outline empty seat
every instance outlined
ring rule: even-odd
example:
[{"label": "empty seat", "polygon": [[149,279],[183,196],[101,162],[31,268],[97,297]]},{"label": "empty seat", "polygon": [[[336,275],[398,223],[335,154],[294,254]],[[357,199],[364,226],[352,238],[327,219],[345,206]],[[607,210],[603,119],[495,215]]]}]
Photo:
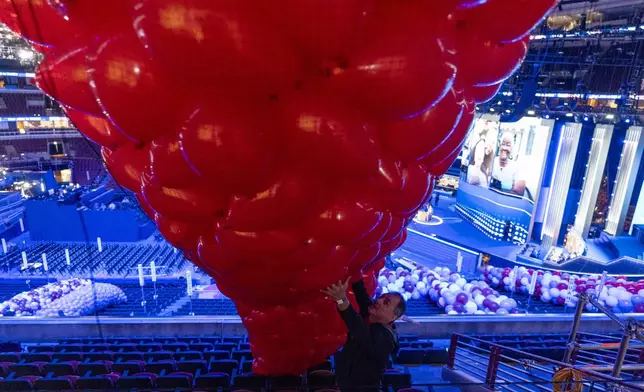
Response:
[{"label": "empty seat", "polygon": [[84,345],[76,344],[60,344],[56,346],[55,345],[54,350],[56,352],[82,352],[84,347]]},{"label": "empty seat", "polygon": [[107,351],[108,349],[108,345],[104,344],[88,344],[84,346],[83,347],[83,352],[100,352]]},{"label": "empty seat", "polygon": [[30,376],[40,376],[42,372],[44,364],[34,363],[30,363],[26,364],[13,364],[9,365],[8,369],[10,373],[14,373],[15,377]]},{"label": "empty seat", "polygon": [[235,375],[235,370],[239,369],[239,365],[237,361],[231,359],[229,360],[218,360],[210,362],[210,367],[209,371],[214,372],[225,373],[231,376]]},{"label": "empty seat", "polygon": [[208,368],[206,361],[202,360],[182,360],[177,363],[177,368],[179,372],[185,372],[189,373],[193,375],[199,374],[207,372]]},{"label": "empty seat", "polygon": [[208,373],[197,376],[194,381],[194,388],[214,389],[219,388],[228,389],[230,386],[230,376],[225,373]]},{"label": "empty seat", "polygon": [[161,360],[163,361],[153,362],[147,363],[145,367],[145,371],[157,374],[161,374],[163,372],[167,374],[175,372],[177,369],[177,365],[176,361],[172,360]]},{"label": "empty seat", "polygon": [[181,342],[190,344],[191,343],[200,341],[200,338],[197,336],[184,336],[182,337],[177,337],[177,342]]},{"label": "empty seat", "polygon": [[83,357],[91,362],[102,361],[113,361],[113,353],[109,352],[92,352],[88,353],[85,353]]},{"label": "empty seat", "polygon": [[100,376],[86,377],[81,377],[77,380],[76,384],[78,389],[90,389],[99,390],[114,389],[116,386],[116,382],[118,378],[105,375]]},{"label": "empty seat", "polygon": [[192,374],[183,372],[175,372],[168,375],[159,376],[156,381],[157,387],[161,389],[168,389],[183,388],[188,389],[192,388],[193,376]]},{"label": "empty seat", "polygon": [[123,361],[141,361],[145,359],[144,354],[145,353],[137,352],[127,352],[123,353],[114,353],[113,356],[115,360],[121,359],[119,360]]},{"label": "empty seat", "polygon": [[253,359],[253,356],[250,350],[234,350],[236,351],[232,351],[232,358],[235,359],[239,361],[243,358],[244,359]]},{"label": "empty seat", "polygon": [[66,352],[64,353],[56,353],[52,354],[52,358],[55,360],[62,361],[77,361],[81,362],[83,359],[83,354],[79,352]]},{"label": "empty seat", "polygon": [[237,344],[245,340],[246,339],[242,336],[223,336],[222,338],[222,342],[227,343],[233,343]]},{"label": "empty seat", "polygon": [[0,362],[16,363],[20,361],[20,353],[0,353]]},{"label": "empty seat", "polygon": [[173,358],[173,359],[178,360],[201,360],[203,359],[203,355],[201,352],[197,351],[181,351],[174,353]]},{"label": "empty seat", "polygon": [[143,352],[156,351],[161,350],[162,346],[162,344],[160,343],[156,343],[153,342],[149,343],[142,343],[137,345],[136,347],[137,351]]},{"label": "empty seat", "polygon": [[72,381],[72,379],[65,377],[56,377],[52,378],[43,378],[36,380],[35,385],[35,390],[42,390],[46,391],[53,390],[71,390],[75,389],[75,382]]},{"label": "empty seat", "polygon": [[140,373],[142,374],[136,374],[132,376],[123,376],[118,379],[117,384],[118,389],[151,389],[155,388],[155,381],[157,377],[156,375],[145,373],[146,374]]},{"label": "empty seat", "polygon": [[248,343],[239,343],[239,349],[242,350],[250,350],[250,344]]},{"label": "empty seat", "polygon": [[171,360],[173,357],[174,353],[169,351],[154,351],[156,352],[143,353],[143,357],[146,361],[150,361]]},{"label": "empty seat", "polygon": [[145,367],[145,361],[127,361],[125,362],[117,362],[112,365],[112,371],[117,373],[124,374],[126,371],[129,376],[134,374],[143,372]]},{"label": "empty seat", "polygon": [[44,365],[43,370],[43,374],[47,375],[51,373],[56,376],[72,375],[77,374],[77,364],[70,362],[62,362],[58,363],[48,363]]},{"label": "empty seat", "polygon": [[307,371],[309,374],[317,370],[325,370],[330,371],[332,367],[331,362],[330,360],[325,360],[325,361],[308,369],[308,371]]},{"label": "empty seat", "polygon": [[184,343],[176,342],[176,343],[163,344],[163,350],[175,352],[178,351],[187,351],[189,347],[188,343]]},{"label": "empty seat", "polygon": [[213,360],[230,359],[231,355],[230,356],[230,352],[223,350],[215,350],[213,351],[205,351],[203,354],[203,358],[208,361]]},{"label": "empty seat", "polygon": [[4,379],[0,385],[4,391],[20,391],[33,390],[35,386],[36,381],[42,377],[30,376],[26,376],[8,380]]},{"label": "empty seat", "polygon": [[110,350],[116,352],[134,352],[138,351],[137,349],[137,345],[133,343],[122,343],[118,344],[114,344],[110,346]]},{"label": "empty seat", "polygon": [[49,352],[53,352],[55,348],[55,345],[51,344],[40,344],[42,345],[30,346],[28,350],[28,351],[34,353]]},{"label": "empty seat", "polygon": [[78,365],[78,374],[86,376],[93,376],[104,375],[110,373],[111,371],[112,362],[108,361],[98,361],[100,362],[82,363]]},{"label": "empty seat", "polygon": [[223,350],[231,352],[232,350],[237,348],[237,344],[235,343],[228,342],[224,343],[218,343],[214,345],[215,350]]},{"label": "empty seat", "polygon": [[189,346],[189,350],[202,352],[209,351],[214,349],[214,345],[211,343],[204,342],[202,343],[191,343]]}]

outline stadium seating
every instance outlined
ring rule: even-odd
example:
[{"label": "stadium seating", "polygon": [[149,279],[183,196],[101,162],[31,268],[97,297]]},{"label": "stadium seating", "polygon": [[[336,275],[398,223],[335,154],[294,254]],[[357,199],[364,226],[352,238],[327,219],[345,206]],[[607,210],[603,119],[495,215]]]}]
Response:
[{"label": "stadium seating", "polygon": [[[0,352],[0,390],[19,390],[108,389],[112,388],[133,389],[150,389],[229,388],[255,391],[264,390],[299,390],[305,388],[312,392],[335,389],[335,377],[332,359],[310,369],[302,375],[283,377],[264,377],[252,373],[247,337],[239,336],[183,336],[179,337],[81,338],[65,339],[52,343],[28,344],[22,347],[20,352]],[[435,342],[415,335],[399,335],[401,350],[392,360],[382,379],[383,390],[400,391],[413,386],[418,372],[410,372],[411,367],[423,367],[446,364],[448,360],[446,347],[435,346]],[[560,359],[565,349],[566,335],[523,335],[519,336],[477,335],[482,341],[472,341],[475,346],[485,349],[491,342],[553,359]],[[426,377],[421,382],[429,382]]]},{"label": "stadium seating", "polygon": [[24,91],[24,93],[8,92],[0,92],[0,116],[25,116],[46,115],[44,96],[42,93],[38,92],[33,93]]},{"label": "stadium seating", "polygon": [[[30,263],[40,262],[43,252],[47,255],[49,274],[62,274],[68,276],[81,277],[100,276],[137,277],[137,264],[142,263],[147,264],[154,259],[160,273],[167,274],[184,270],[188,263],[183,257],[182,252],[176,252],[174,248],[166,243],[144,244],[103,243],[103,251],[99,253],[96,243],[85,244],[40,242],[21,246],[13,247],[2,261],[0,270],[11,272],[14,276],[19,274],[23,276],[46,276],[43,268],[30,268],[26,270],[21,270],[22,260],[21,251],[25,252]],[[69,249],[71,265],[67,265],[65,254],[65,249]]]}]

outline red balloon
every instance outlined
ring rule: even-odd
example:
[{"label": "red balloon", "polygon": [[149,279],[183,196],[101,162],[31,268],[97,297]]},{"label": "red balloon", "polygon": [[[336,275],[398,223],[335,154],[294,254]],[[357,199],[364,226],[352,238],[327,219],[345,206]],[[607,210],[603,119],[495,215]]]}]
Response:
[{"label": "red balloon", "polygon": [[30,0],[0,0],[0,23],[4,23],[12,30],[26,39],[34,43],[44,46],[50,46],[66,44],[79,32],[75,31],[71,23],[63,18],[50,7],[47,1],[42,0],[38,1]]},{"label": "red balloon", "polygon": [[337,58],[345,58],[353,52],[357,44],[357,40],[366,22],[367,17],[375,7],[375,0],[282,0],[277,8],[273,1],[264,1],[262,11],[267,19],[280,28],[288,39],[293,42],[295,47],[306,56],[305,61],[313,67],[317,66],[321,61]]},{"label": "red balloon", "polygon": [[[557,0],[488,0],[479,6],[464,10],[456,17],[459,21],[458,26],[472,31],[476,31],[498,42],[513,41],[523,38],[542,21],[550,10],[557,4]],[[499,20],[500,15],[506,15],[509,17]],[[497,22],[490,22],[495,19]]]},{"label": "red balloon", "polygon": [[148,203],[157,213],[169,218],[180,221],[211,221],[218,217],[223,217],[227,208],[228,200],[224,195],[217,194],[216,192],[194,187],[190,188],[173,188],[163,187],[152,182],[147,174],[142,174],[143,178],[141,192]]},{"label": "red balloon", "polygon": [[173,136],[171,137],[159,137],[150,143],[150,168],[151,180],[162,186],[172,188],[194,187],[201,180],[196,172],[191,168],[183,155],[178,137]]},{"label": "red balloon", "polygon": [[453,88],[443,99],[420,115],[407,120],[394,122],[385,128],[383,145],[393,157],[409,162],[424,157],[443,141],[452,131],[458,122],[463,112],[463,103],[462,99]]},{"label": "red balloon", "polygon": [[[185,257],[216,280],[218,288],[235,302],[248,334],[255,359],[253,371],[266,375],[299,374],[333,354],[346,341],[346,329],[334,301],[319,293],[325,286],[361,272],[366,288],[372,293],[384,257],[405,243],[407,225],[432,192],[435,176],[447,170],[459,152],[473,118],[475,103],[491,98],[525,55],[527,41],[515,40],[541,18],[551,0],[405,0],[285,0],[277,8],[272,0],[118,0],[98,2],[87,0],[0,0],[0,17],[20,31],[12,1],[24,8],[32,2],[39,24],[25,24],[23,34],[30,37],[42,26],[43,43],[56,45],[48,50],[36,78],[43,89],[66,105],[70,117],[87,136],[101,144],[106,166],[121,185],[135,192],[144,213],[153,218],[168,241],[182,250]],[[57,27],[62,17],[72,30]]]},{"label": "red balloon", "polygon": [[502,86],[503,82],[498,83],[487,86],[472,86],[467,89],[466,95],[470,98],[477,104],[484,103],[490,100],[495,97],[498,93]]},{"label": "red balloon", "polygon": [[[120,35],[110,39],[98,47],[91,63],[93,69],[91,75],[95,95],[107,116],[122,132],[139,141],[149,141],[160,135],[172,135],[177,132],[188,111],[182,104],[190,105],[189,96],[181,95],[179,87],[171,83],[150,59],[134,35]],[[172,110],[163,110],[170,106]]]},{"label": "red balloon", "polygon": [[[211,96],[212,88],[225,90],[226,94],[266,96],[294,88],[300,77],[301,65],[293,47],[283,40],[274,28],[267,24],[264,15],[254,2],[242,2],[234,0],[223,0],[215,2],[211,0],[143,0],[137,5],[135,14],[136,26],[139,36],[155,60],[173,74],[186,74],[209,87],[201,92]],[[289,11],[279,6],[285,12]]]},{"label": "red balloon", "polygon": [[89,70],[86,59],[87,48],[82,47],[71,50],[59,49],[45,57],[36,70],[36,75],[35,80],[38,87],[46,93],[65,105],[82,112],[97,116],[101,116],[101,111],[93,95],[89,84],[90,80]]},{"label": "red balloon", "polygon": [[204,228],[200,225],[193,222],[188,222],[175,220],[159,215],[158,214],[155,220],[157,227],[166,240],[174,246],[183,249],[189,249],[197,247],[198,240]]},{"label": "red balloon", "polygon": [[340,94],[349,96],[360,106],[370,109],[375,115],[396,120],[412,117],[418,115],[428,109],[445,95],[451,85],[456,70],[445,50],[445,42],[448,31],[437,32],[432,23],[428,23],[416,7],[401,7],[399,3],[379,2],[379,9],[375,12],[367,29],[367,36],[361,50],[326,71]]},{"label": "red balloon", "polygon": [[365,236],[356,243],[352,245],[357,248],[368,247],[382,240],[389,230],[392,224],[393,219],[390,213],[384,213],[383,217],[374,229],[372,230]]},{"label": "red balloon", "polygon": [[403,169],[404,186],[398,191],[384,190],[378,192],[377,198],[379,205],[390,210],[393,214],[403,214],[414,213],[424,202],[428,196],[428,192],[430,185],[429,176],[422,166],[417,163],[409,165]]},{"label": "red balloon", "polygon": [[527,54],[528,45],[529,41],[528,37],[515,42],[503,43],[499,43],[489,39],[484,39],[468,34],[461,37],[459,44],[459,78],[472,85],[483,86],[495,85],[503,81],[516,71]]},{"label": "red balloon", "polygon": [[313,236],[329,243],[338,244],[346,244],[361,239],[374,229],[383,218],[383,214],[372,206],[363,202],[350,202],[343,201],[332,204],[307,223],[308,232]]},{"label": "red balloon", "polygon": [[443,160],[428,167],[428,171],[433,175],[440,176],[446,173],[449,168],[453,165],[461,151],[464,144],[461,144],[451,153],[445,158]]},{"label": "red balloon", "polygon": [[88,38],[109,37],[128,30],[134,31],[131,12],[136,0],[113,0],[102,2],[98,1],[58,0],[46,0],[51,6],[53,10],[59,14],[62,18],[82,32]]},{"label": "red balloon", "polygon": [[474,112],[467,110],[465,110],[457,125],[447,138],[426,157],[421,162],[427,166],[431,166],[443,161],[455,151],[462,143],[465,139],[470,129],[474,116]]},{"label": "red balloon", "polygon": [[149,162],[149,150],[147,146],[141,147],[130,145],[126,145],[113,150],[103,147],[101,151],[102,157],[109,172],[116,181],[122,186],[134,192],[140,192],[141,188],[141,175],[148,170]]},{"label": "red balloon", "polygon": [[69,107],[63,107],[67,116],[76,127],[91,140],[104,146],[110,149],[115,149],[122,145],[135,143],[116,128],[105,118],[89,115]]},{"label": "red balloon", "polygon": [[[279,179],[263,190],[250,197],[238,196],[233,196],[226,218],[226,223],[236,230],[247,231],[254,231],[279,228],[296,224],[312,213],[313,209],[319,204],[319,199],[323,190],[320,184],[317,184],[303,174],[298,174],[286,172],[279,177]],[[300,203],[301,200],[307,200],[307,203]]]},{"label": "red balloon", "polygon": [[276,160],[275,151],[275,140],[271,137],[276,127],[272,114],[259,107],[237,108],[222,104],[201,109],[194,113],[180,131],[180,142],[182,150],[190,166],[206,180],[212,181],[219,187],[228,187],[232,192],[253,195],[262,190],[270,183],[273,166]]},{"label": "red balloon", "polygon": [[341,173],[345,176],[349,175],[362,176],[374,174],[378,171],[378,147],[376,143],[376,134],[373,124],[365,120],[364,116],[358,111],[347,109],[348,105],[333,102],[325,97],[302,96],[298,95],[292,97],[283,104],[283,117],[285,125],[287,147],[289,154],[307,169],[314,170],[322,175],[335,177]]}]

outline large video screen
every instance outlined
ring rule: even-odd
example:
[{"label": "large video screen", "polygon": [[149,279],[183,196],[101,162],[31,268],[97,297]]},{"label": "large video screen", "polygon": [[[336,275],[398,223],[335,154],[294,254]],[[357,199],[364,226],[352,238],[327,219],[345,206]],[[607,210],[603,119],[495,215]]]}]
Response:
[{"label": "large video screen", "polygon": [[461,175],[457,200],[457,208],[460,213],[487,234],[495,239],[516,242],[526,242],[534,207],[539,190],[552,128],[552,122],[532,117],[525,117],[515,123],[500,123],[495,118],[483,116],[477,119],[464,147],[461,160]]}]

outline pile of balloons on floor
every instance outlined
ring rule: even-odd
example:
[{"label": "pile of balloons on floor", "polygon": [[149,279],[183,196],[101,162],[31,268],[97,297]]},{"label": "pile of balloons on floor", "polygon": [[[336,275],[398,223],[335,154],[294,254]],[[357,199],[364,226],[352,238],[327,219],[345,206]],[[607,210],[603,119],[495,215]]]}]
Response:
[{"label": "pile of balloons on floor", "polygon": [[493,98],[527,55],[530,32],[558,1],[554,0],[89,0],[0,0],[0,21],[31,42],[44,57],[35,74],[38,87],[61,103],[77,129],[102,146],[104,163],[119,184],[133,192],[166,239],[215,280],[222,293],[234,300],[250,338],[254,359],[253,372],[266,375],[299,374],[335,353],[346,341],[346,329],[333,301],[320,293],[324,287],[377,262],[404,243],[407,225],[431,194],[434,177],[445,173],[459,154],[475,114],[475,105]]},{"label": "pile of balloons on floor", "polygon": [[406,300],[427,297],[432,302],[444,309],[446,313],[451,315],[464,314],[474,314],[478,315],[489,314],[505,315],[519,313],[517,301],[492,289],[487,282],[475,280],[468,281],[460,274],[452,271],[446,267],[436,267],[432,269],[417,265],[414,269],[408,270],[402,267],[392,270],[386,268],[380,271],[376,291],[376,295],[389,292],[400,292]]},{"label": "pile of balloons on floor", "polygon": [[45,285],[16,295],[7,301],[0,303],[0,317],[12,316],[19,317],[32,316],[47,317],[70,316],[83,316],[88,315],[112,305],[126,302],[127,298],[123,291],[115,285],[104,283],[94,283],[90,280],[73,278],[68,280],[63,280]]},{"label": "pile of balloons on floor", "polygon": [[[601,292],[597,292],[601,286],[601,276],[596,274],[584,275],[569,274],[565,272],[536,270],[518,266],[516,276],[512,276],[513,269],[487,266],[482,275],[482,279],[492,287],[510,291],[514,285],[514,290],[525,294],[529,294],[529,287],[533,273],[538,274],[534,292],[535,296],[545,303],[551,303],[563,306],[574,307],[577,302],[576,293],[585,293],[597,295],[600,302],[617,313],[628,313],[633,312],[644,313],[644,280],[634,281],[628,281],[625,276],[607,276]],[[586,311],[598,311],[590,304],[586,304]]]}]

